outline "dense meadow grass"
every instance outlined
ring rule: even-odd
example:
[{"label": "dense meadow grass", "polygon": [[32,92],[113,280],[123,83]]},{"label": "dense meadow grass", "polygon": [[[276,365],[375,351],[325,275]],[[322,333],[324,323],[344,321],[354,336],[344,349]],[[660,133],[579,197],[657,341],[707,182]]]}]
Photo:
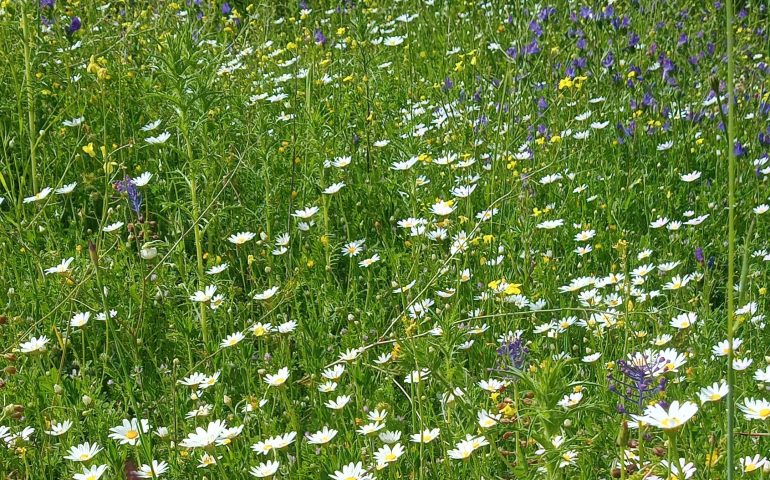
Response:
[{"label": "dense meadow grass", "polygon": [[[325,479],[717,479],[770,474],[770,337],[767,327],[770,93],[767,89],[770,15],[763,2],[738,2],[731,31],[726,29],[729,1],[592,1],[279,1],[3,0],[0,4],[0,360],[0,476],[11,479],[258,478]],[[728,227],[730,162],[735,164],[734,229]],[[734,54],[728,55],[728,30],[734,33]],[[734,63],[734,109],[728,73]]]}]

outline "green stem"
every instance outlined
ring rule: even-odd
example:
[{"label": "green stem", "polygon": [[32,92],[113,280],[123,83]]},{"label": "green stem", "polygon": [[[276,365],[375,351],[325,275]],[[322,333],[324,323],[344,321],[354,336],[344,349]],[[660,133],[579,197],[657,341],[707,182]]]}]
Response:
[{"label": "green stem", "polygon": [[734,84],[734,49],[733,16],[733,0],[726,0],[725,10],[727,43],[727,84],[728,118],[727,131],[728,149],[728,271],[726,283],[727,307],[727,340],[729,346],[727,364],[727,381],[729,390],[727,396],[727,447],[726,476],[727,480],[732,480],[734,475],[734,395],[733,347],[734,307],[734,291],[733,287],[735,268],[735,164],[734,143],[735,139]]},{"label": "green stem", "polygon": [[[292,404],[284,387],[279,387],[280,393],[291,422],[293,428],[297,435],[301,436],[302,432],[298,416]],[[300,464],[300,441],[296,439],[295,444],[296,463],[298,469]]]},{"label": "green stem", "polygon": [[[180,113],[182,127],[181,131],[185,143],[188,162],[191,172],[189,184],[190,184],[193,222],[193,229],[196,252],[198,283],[198,287],[201,291],[205,288],[204,279],[202,238],[199,226],[200,214],[197,193],[197,185],[196,178],[197,172],[194,166],[194,159],[192,145],[189,136],[188,127],[186,121],[186,114]],[[200,301],[200,320],[204,349],[208,349],[209,339],[206,304]]]},{"label": "green stem", "polygon": [[751,249],[751,240],[756,222],[756,217],[754,217],[751,222],[744,241],[741,271],[739,282],[739,305],[743,305],[745,296],[746,280],[748,272],[749,256]]},{"label": "green stem", "polygon": [[27,97],[28,137],[30,161],[33,191],[36,195],[39,192],[37,175],[36,154],[37,143],[35,137],[36,134],[35,101],[34,91],[32,81],[32,66],[30,44],[32,43],[26,10],[22,11],[21,24],[24,37],[23,48],[25,68],[24,74]]},{"label": "green stem", "polygon": [[674,471],[674,461],[676,450],[676,440],[675,433],[670,433],[669,436],[668,461],[669,473],[669,479],[676,478]]}]

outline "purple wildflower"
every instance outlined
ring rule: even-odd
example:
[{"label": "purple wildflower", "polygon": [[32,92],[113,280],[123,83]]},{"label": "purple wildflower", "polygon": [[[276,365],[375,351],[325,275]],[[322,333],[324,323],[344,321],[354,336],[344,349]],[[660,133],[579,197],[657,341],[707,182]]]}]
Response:
[{"label": "purple wildflower", "polygon": [[736,141],[734,145],[734,149],[733,149],[735,157],[739,158],[745,155],[746,151],[742,144],[738,141]]},{"label": "purple wildflower", "polygon": [[529,350],[525,343],[517,332],[517,334],[505,336],[501,345],[497,350],[498,358],[496,370],[515,369],[520,370],[524,367]]},{"label": "purple wildflower", "polygon": [[615,372],[608,375],[609,387],[610,391],[617,394],[626,400],[635,403],[640,410],[644,402],[665,389],[666,381],[661,375],[666,362],[664,357],[654,357],[649,353],[636,353],[630,356],[628,360],[622,359],[616,362],[618,368]]},{"label": "purple wildflower", "polygon": [[142,199],[141,195],[137,188],[137,187],[132,178],[126,175],[123,180],[115,183],[114,187],[118,192],[127,194],[130,207],[135,213],[139,214],[141,213]]},{"label": "purple wildflower", "polygon": [[604,58],[602,59],[601,63],[603,67],[608,69],[611,68],[614,63],[614,56],[612,52],[608,52]]},{"label": "purple wildflower", "polygon": [[70,25],[67,27],[66,32],[68,36],[69,36],[80,30],[81,26],[82,26],[80,17],[74,16],[71,20]]},{"label": "purple wildflower", "polygon": [[325,46],[327,42],[327,39],[323,33],[321,29],[315,29],[314,34],[314,40],[316,44],[323,46]]}]

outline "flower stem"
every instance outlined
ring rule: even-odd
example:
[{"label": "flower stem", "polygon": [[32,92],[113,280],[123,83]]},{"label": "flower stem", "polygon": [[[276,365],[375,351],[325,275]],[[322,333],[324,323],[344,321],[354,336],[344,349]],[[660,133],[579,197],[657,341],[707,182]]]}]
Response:
[{"label": "flower stem", "polygon": [[38,186],[36,158],[37,141],[36,136],[35,99],[32,81],[32,68],[31,53],[32,35],[28,24],[29,20],[26,10],[23,10],[21,17],[21,25],[24,38],[23,46],[24,62],[25,65],[24,76],[27,98],[27,109],[29,154],[33,191],[36,195],[39,191]]},{"label": "flower stem", "polygon": [[669,479],[677,478],[674,472],[674,460],[676,457],[676,433],[669,433],[668,459]]},{"label": "flower stem", "polygon": [[728,155],[728,270],[726,284],[727,306],[727,339],[729,348],[728,352],[727,379],[728,386],[727,403],[727,447],[726,476],[727,480],[732,480],[734,473],[734,384],[733,358],[734,288],[733,289],[735,267],[735,159],[734,144],[735,140],[734,79],[733,0],[726,0],[725,10],[727,45],[727,81],[728,121],[727,125]]},{"label": "flower stem", "polygon": [[[191,170],[191,174],[189,182],[191,194],[191,202],[193,222],[193,229],[196,252],[197,269],[198,279],[198,286],[201,290],[205,288],[204,281],[202,238],[199,225],[200,215],[197,193],[197,184],[196,180],[197,170],[195,167],[194,156],[188,129],[187,116],[185,112],[181,109],[180,116],[181,132],[185,143],[188,165]],[[206,302],[200,302],[200,318],[202,337],[205,350],[208,348],[209,333],[208,332]]]}]

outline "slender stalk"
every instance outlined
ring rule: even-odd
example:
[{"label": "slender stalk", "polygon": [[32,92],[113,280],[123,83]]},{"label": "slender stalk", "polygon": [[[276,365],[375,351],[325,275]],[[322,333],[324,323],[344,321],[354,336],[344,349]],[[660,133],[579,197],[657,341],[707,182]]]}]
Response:
[{"label": "slender stalk", "polygon": [[726,476],[727,480],[732,480],[734,475],[734,382],[733,359],[734,296],[735,250],[735,160],[734,143],[735,139],[734,84],[734,45],[733,22],[733,0],[726,0],[725,10],[727,43],[727,84],[728,118],[727,128],[728,152],[728,271],[726,283],[727,307],[727,339],[729,347],[728,353],[727,380],[729,390],[727,396],[727,447]]},{"label": "slender stalk", "polygon": [[[197,189],[195,177],[195,173],[193,173],[190,182],[192,209],[194,223],[193,228],[194,237],[196,250],[197,268],[199,283],[199,289],[205,289],[203,271],[203,262],[202,239],[200,229],[198,224],[199,220],[199,210],[196,189]],[[209,337],[208,332],[206,302],[200,302],[200,319],[204,348],[208,348],[208,341]],[[191,150],[188,143],[188,152],[191,156]]]},{"label": "slender stalk", "polygon": [[88,248],[90,258],[94,267],[96,283],[102,303],[102,308],[105,315],[105,344],[104,348],[103,361],[105,365],[105,372],[110,353],[110,331],[113,327],[106,296],[100,273],[99,260],[99,256],[97,251],[97,247],[93,242],[89,241]]},{"label": "slender stalk", "polygon": [[754,217],[750,225],[744,241],[743,250],[741,269],[739,280],[739,291],[738,304],[743,306],[745,297],[746,281],[748,272],[749,256],[751,249],[751,241],[756,221],[756,217]]},{"label": "slender stalk", "polygon": [[23,43],[24,67],[24,76],[27,98],[27,109],[29,153],[33,190],[35,194],[39,192],[38,185],[36,157],[37,142],[35,136],[36,136],[35,99],[32,81],[32,65],[30,44],[32,43],[32,39],[26,11],[22,11],[21,24],[24,39]]},{"label": "slender stalk", "polygon": [[[674,461],[678,458],[676,452],[676,433],[669,433],[668,458],[668,462],[669,478],[676,478],[674,468]],[[677,474],[678,472],[678,463],[677,465]]]},{"label": "slender stalk", "polygon": [[[200,217],[200,212],[197,194],[197,184],[196,180],[197,170],[194,163],[194,158],[192,146],[189,136],[187,120],[187,114],[182,110],[180,114],[181,131],[185,144],[188,163],[191,173],[189,182],[191,195],[194,240],[196,249],[196,257],[198,281],[198,288],[202,290],[205,289],[204,278],[202,238],[199,225]],[[205,350],[208,348],[209,338],[207,319],[207,304],[204,302],[200,302],[200,318],[202,337]]]},{"label": "slender stalk", "polygon": [[626,480],[625,454],[625,445],[621,444],[620,449],[620,472],[621,480]]}]

